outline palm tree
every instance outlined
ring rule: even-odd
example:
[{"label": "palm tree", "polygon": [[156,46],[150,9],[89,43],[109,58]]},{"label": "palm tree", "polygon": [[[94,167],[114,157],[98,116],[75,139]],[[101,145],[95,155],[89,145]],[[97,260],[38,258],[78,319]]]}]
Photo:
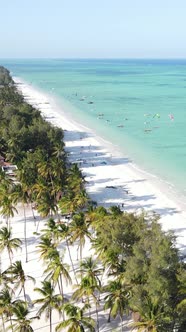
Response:
[{"label": "palm tree", "polygon": [[46,190],[40,198],[38,198],[36,202],[37,202],[37,211],[39,212],[42,217],[46,217],[53,214],[56,214],[57,210],[57,206],[54,199],[53,194],[52,196],[50,190],[47,185]]},{"label": "palm tree", "polygon": [[94,325],[95,327],[95,323],[93,319],[84,315],[84,312],[86,308],[86,306],[80,309],[80,308],[72,304],[65,304],[64,306],[64,310],[66,313],[68,317],[67,319],[60,323],[56,326],[56,332],[68,327],[67,332],[83,332],[87,331],[94,332],[95,330]]},{"label": "palm tree", "polygon": [[34,193],[35,193],[36,197],[36,199],[40,199],[38,198],[42,197],[43,193],[44,195],[47,189],[47,185],[46,180],[45,182],[42,178],[38,178],[40,179],[37,179],[37,181],[33,186],[32,188]]},{"label": "palm tree", "polygon": [[60,159],[57,157],[55,157],[55,153],[54,153],[52,158],[51,158],[46,161],[41,161],[38,165],[38,172],[40,176],[41,176],[49,182],[51,183],[53,191],[53,195],[55,192],[55,197],[57,193],[56,189],[58,188],[58,185],[62,185],[64,181],[64,162]]},{"label": "palm tree", "polygon": [[85,188],[83,187],[84,181],[84,175],[83,177],[82,173],[77,164],[73,164],[69,170],[68,169],[67,180],[67,191],[68,191],[72,192],[74,196],[83,189]]},{"label": "palm tree", "polygon": [[88,201],[88,197],[86,192],[84,188],[84,177],[77,164],[73,164],[71,168],[68,171],[64,193],[62,197],[59,202],[59,206],[61,209],[62,213],[74,213],[79,210],[80,210],[86,206]]},{"label": "palm tree", "polygon": [[[10,193],[13,186],[13,182],[11,178],[7,176],[9,175],[5,174],[7,173],[3,171],[1,167],[0,172],[0,195],[3,195],[3,191],[7,190],[5,191],[9,193],[9,191]],[[2,196],[1,197],[2,199]]]},{"label": "palm tree", "polygon": [[63,263],[59,253],[55,248],[52,252],[51,250],[48,256],[49,263],[47,267],[44,272],[45,273],[47,273],[46,279],[53,280],[55,286],[58,282],[59,290],[60,291],[62,298],[64,293],[63,290],[63,278],[65,279],[66,283],[71,283],[71,279],[68,271],[69,267],[67,264]]},{"label": "palm tree", "polygon": [[14,303],[13,309],[13,313],[16,317],[17,318],[12,318],[12,322],[16,322],[11,326],[13,327],[13,331],[18,332],[34,332],[34,331],[31,325],[30,325],[33,320],[39,317],[37,317],[37,316],[29,318],[27,318],[29,311],[26,303],[22,301],[18,301]]},{"label": "palm tree", "polygon": [[56,243],[58,240],[59,236],[58,227],[54,219],[53,218],[49,218],[49,219],[46,224],[47,228],[46,228],[41,231],[43,232],[45,237],[47,237],[51,239],[53,243]]},{"label": "palm tree", "polygon": [[39,243],[36,247],[39,248],[38,252],[40,253],[40,257],[44,260],[46,260],[48,258],[50,251],[54,251],[52,250],[56,249],[56,245],[52,243],[51,237],[50,239],[48,236],[41,236],[41,239]]},{"label": "palm tree", "polygon": [[88,230],[86,222],[84,213],[80,212],[79,214],[74,215],[74,216],[70,225],[69,233],[71,234],[70,238],[70,242],[73,243],[76,241],[80,242],[79,243],[78,248],[80,252],[80,260],[82,260],[82,251],[83,247],[85,244],[86,237],[90,239],[91,237],[91,235],[89,231]]},{"label": "palm tree", "polygon": [[81,210],[86,207],[86,206],[88,202],[88,197],[87,193],[85,189],[80,189],[82,190],[79,190],[76,194],[74,198],[76,210]]},{"label": "palm tree", "polygon": [[76,201],[74,199],[74,195],[68,188],[68,191],[64,194],[66,195],[63,195],[61,199],[60,199],[58,204],[60,208],[62,214],[64,213],[73,214],[76,210]]},{"label": "palm tree", "polygon": [[[60,161],[64,162],[63,159],[65,159],[66,154],[64,150],[64,143],[65,142],[61,141],[53,148],[53,152],[52,154],[55,158],[56,156],[57,161],[60,162]],[[64,165],[62,165],[63,167],[64,169]],[[61,166],[60,168],[62,168]]]},{"label": "palm tree", "polygon": [[50,160],[42,160],[38,165],[38,174],[49,182],[50,181],[52,185],[53,188],[53,173],[52,175],[53,171],[52,166]]},{"label": "palm tree", "polygon": [[79,168],[77,163],[74,163],[71,167],[69,171],[69,177],[70,183],[72,187],[76,187],[80,180],[82,184],[82,179],[83,181],[85,176],[82,175],[82,171]]},{"label": "palm tree", "polygon": [[[34,220],[34,224],[36,225],[35,219],[36,219],[35,215],[34,215],[32,203],[33,203],[33,183],[37,182],[36,181],[37,174],[36,169],[36,167],[34,167],[34,162],[33,157],[30,161],[30,153],[31,152],[27,151],[27,158],[25,158],[22,162],[22,168],[18,170],[17,175],[18,179],[20,182],[22,187],[24,187],[24,192],[26,193],[27,197],[27,202],[30,204]],[[29,163],[29,167],[28,165]]]},{"label": "palm tree", "polygon": [[101,261],[105,269],[107,268],[112,269],[113,265],[115,266],[115,265],[118,261],[118,253],[117,253],[111,249],[113,248],[108,247],[108,245],[98,237],[97,237],[92,240],[92,247],[95,251],[97,255],[97,256]]},{"label": "palm tree", "polygon": [[0,304],[0,314],[2,322],[2,324],[3,332],[7,331],[5,329],[5,323],[4,312],[4,308],[5,307],[1,308],[1,302]]},{"label": "palm tree", "polygon": [[58,234],[59,238],[64,239],[65,239],[66,243],[66,245],[68,252],[72,268],[76,282],[77,283],[78,283],[75,270],[71,254],[69,246],[69,237],[70,235],[69,230],[69,226],[64,223],[59,223],[58,226]]},{"label": "palm tree", "polygon": [[35,197],[37,205],[37,209],[40,214],[42,217],[46,217],[50,215],[52,215],[52,213],[56,214],[57,208],[57,206],[54,195],[52,193],[52,188],[48,182],[43,178],[39,177],[37,180],[37,182],[33,187],[33,192],[35,193],[36,197]]},{"label": "palm tree", "polygon": [[0,252],[4,251],[6,249],[8,252],[10,263],[11,264],[12,264],[12,260],[13,250],[16,250],[20,248],[22,242],[20,239],[16,238],[12,238],[12,235],[11,230],[10,230],[6,227],[2,227],[0,230]]},{"label": "palm tree", "polygon": [[28,262],[28,258],[27,241],[27,224],[26,213],[25,204],[27,204],[28,206],[29,200],[29,195],[28,190],[29,190],[27,186],[23,184],[18,184],[20,185],[16,185],[15,192],[17,194],[14,201],[15,202],[21,201],[23,206],[24,218],[24,236],[25,248],[26,258],[26,262]]},{"label": "palm tree", "polygon": [[96,297],[94,293],[95,289],[95,286],[91,284],[91,279],[90,281],[88,277],[83,277],[80,283],[81,284],[75,285],[75,287],[76,289],[72,297],[74,300],[78,300],[82,299],[82,302],[84,302],[89,305],[87,306],[90,307],[90,297],[94,297],[93,298],[95,301]]},{"label": "palm tree", "polygon": [[91,256],[87,258],[80,262],[80,269],[79,271],[86,277],[90,280],[92,285],[95,285],[101,287],[101,283],[99,278],[98,276],[103,272],[103,268],[98,267],[98,262],[92,258],[92,256]]},{"label": "palm tree", "polygon": [[14,331],[13,328],[12,320],[13,310],[12,293],[6,286],[5,288],[1,290],[0,295],[0,313],[2,317],[3,330],[5,331],[5,317],[10,319],[10,322],[12,331]]},{"label": "palm tree", "polygon": [[[40,177],[44,179],[44,181],[49,185],[47,186],[51,187],[50,191],[50,195],[52,194],[54,198],[54,202],[56,203],[56,197],[57,193],[56,192],[54,183],[56,174],[55,172],[56,164],[54,161],[52,163],[52,158],[47,160],[42,160],[38,165],[38,173]],[[55,159],[54,156],[53,159]],[[57,210],[57,205],[56,208]]]},{"label": "palm tree", "polygon": [[42,284],[42,288],[35,288],[34,290],[38,292],[42,295],[42,298],[37,299],[33,302],[35,303],[42,304],[37,314],[40,316],[44,311],[46,315],[46,320],[50,319],[49,320],[50,324],[50,332],[52,332],[52,313],[53,309],[60,311],[60,307],[62,303],[62,299],[61,295],[55,295],[54,292],[54,288],[51,283],[51,281],[43,281]]},{"label": "palm tree", "polygon": [[17,210],[13,204],[12,194],[6,192],[4,196],[2,197],[1,202],[1,209],[0,214],[6,217],[6,220],[7,226],[10,230],[10,217],[13,217],[15,211],[17,214]]},{"label": "palm tree", "polygon": [[15,285],[15,287],[13,288],[18,289],[20,286],[20,292],[23,291],[23,293],[25,301],[26,301],[26,297],[25,284],[26,280],[30,280],[34,282],[35,284],[35,280],[32,276],[26,275],[25,274],[22,265],[21,261],[17,261],[11,265],[7,270],[6,273],[11,275],[12,280]]},{"label": "palm tree", "polygon": [[92,296],[96,306],[97,325],[97,329],[99,332],[99,325],[98,308],[100,295],[101,283],[99,276],[103,271],[103,268],[99,268],[98,265],[97,261],[92,258],[93,257],[89,257],[84,259],[84,260],[80,262],[80,269],[81,275],[83,274],[84,276],[82,280],[81,284],[79,288],[73,295],[75,297],[81,296],[81,292],[83,296],[83,291],[87,292],[88,302],[89,304],[89,296]]},{"label": "palm tree", "polygon": [[[90,302],[90,298],[92,298],[96,306],[97,325],[97,331],[99,331],[99,323],[98,310],[99,300],[99,296],[95,295],[97,294],[95,293],[100,291],[100,286],[99,288],[98,284],[92,284],[92,279],[86,276],[82,278],[80,284],[75,286],[77,287],[76,291],[73,294],[72,298],[78,300],[82,299],[83,303],[84,302],[84,300],[87,305],[87,308],[90,309]],[[89,318],[90,316],[90,310],[89,311]],[[83,299],[85,298],[85,300]]]},{"label": "palm tree", "polygon": [[74,213],[86,207],[88,201],[88,197],[86,192],[85,189],[82,189],[78,187],[79,189],[80,190],[76,189],[73,191],[72,189],[68,188],[68,189],[64,196],[60,199],[59,204],[62,213]]},{"label": "palm tree", "polygon": [[149,319],[148,317],[146,321],[144,321],[136,322],[132,324],[131,323],[132,330],[135,329],[135,331],[142,332],[158,332],[157,328],[156,328],[154,319],[153,318]]},{"label": "palm tree", "polygon": [[122,215],[123,213],[120,208],[121,207],[117,206],[113,205],[115,206],[111,206],[109,210],[110,210],[111,214],[115,217]]},{"label": "palm tree", "polygon": [[7,196],[9,196],[11,194],[13,186],[13,182],[1,168],[0,169],[0,207],[2,208],[4,204],[3,203],[5,199],[6,201]]},{"label": "palm tree", "polygon": [[139,332],[157,332],[163,330],[163,325],[167,326],[167,324],[170,326],[169,324],[174,322],[174,319],[173,314],[170,318],[170,312],[166,312],[167,308],[165,307],[166,305],[162,302],[161,302],[160,298],[156,297],[151,298],[151,297],[147,295],[143,299],[143,300],[140,304],[133,308],[139,315],[139,319],[138,321],[131,324],[132,330],[134,329],[138,331]]},{"label": "palm tree", "polygon": [[105,296],[104,301],[105,299],[105,304],[104,308],[106,309],[110,309],[108,320],[109,323],[112,316],[114,319],[119,315],[121,322],[121,331],[123,331],[123,316],[125,312],[128,312],[128,300],[130,296],[130,294],[128,290],[124,288],[123,284],[119,281],[110,281],[106,287],[105,286],[104,290],[109,293]]},{"label": "palm tree", "polygon": [[7,276],[6,271],[2,271],[4,272],[0,272],[0,285],[2,286],[6,285],[6,288],[10,288],[8,284],[10,281],[11,283],[11,278]]},{"label": "palm tree", "polygon": [[48,191],[48,197],[46,196],[46,192],[44,192],[44,197],[40,196],[40,198],[39,202],[41,202],[41,206],[39,211],[43,213],[49,199],[50,197],[50,206],[51,204],[50,212],[53,212],[58,214],[58,193],[60,192],[64,182],[64,164],[62,160],[53,156],[53,158],[49,158],[46,160],[42,160],[38,165],[38,170],[39,178],[47,184]]},{"label": "palm tree", "polygon": [[96,230],[99,226],[100,228],[101,223],[104,222],[104,218],[108,215],[108,211],[103,207],[101,206],[95,207],[91,205],[90,205],[86,213],[86,220],[87,224],[93,226]]}]

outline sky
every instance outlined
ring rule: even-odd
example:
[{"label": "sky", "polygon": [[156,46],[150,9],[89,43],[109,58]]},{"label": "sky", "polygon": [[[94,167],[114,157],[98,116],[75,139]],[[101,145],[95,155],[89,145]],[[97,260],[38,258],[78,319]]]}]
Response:
[{"label": "sky", "polygon": [[186,44],[185,40],[186,36],[186,0],[29,0],[0,0],[0,58],[186,58]]}]

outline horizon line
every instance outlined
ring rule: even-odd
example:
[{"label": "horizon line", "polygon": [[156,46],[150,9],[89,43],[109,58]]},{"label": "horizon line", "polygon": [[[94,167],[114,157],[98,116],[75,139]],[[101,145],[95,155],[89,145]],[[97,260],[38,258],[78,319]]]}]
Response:
[{"label": "horizon line", "polygon": [[186,60],[186,57],[0,57],[0,60]]}]

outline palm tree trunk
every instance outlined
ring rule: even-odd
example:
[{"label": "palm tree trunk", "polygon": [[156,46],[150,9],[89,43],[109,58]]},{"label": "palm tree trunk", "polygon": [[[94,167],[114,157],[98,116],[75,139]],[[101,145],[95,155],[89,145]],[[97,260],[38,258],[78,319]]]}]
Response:
[{"label": "palm tree trunk", "polygon": [[87,298],[88,305],[89,313],[89,319],[91,317],[90,306],[90,300],[88,296]]},{"label": "palm tree trunk", "polygon": [[[82,260],[82,246],[80,242],[80,263]],[[81,269],[81,282],[83,277],[82,271]]]},{"label": "palm tree trunk", "polygon": [[107,322],[110,323],[111,319],[111,309],[110,309],[108,318]]},{"label": "palm tree trunk", "polygon": [[23,283],[23,292],[25,301],[26,303],[26,296],[25,287]]},{"label": "palm tree trunk", "polygon": [[10,315],[10,321],[12,332],[14,332],[13,327],[12,319]]},{"label": "palm tree trunk", "polygon": [[82,244],[80,242],[80,261],[82,261]]},{"label": "palm tree trunk", "polygon": [[96,300],[96,312],[97,326],[97,331],[99,332],[99,317],[98,312],[97,299]]},{"label": "palm tree trunk", "polygon": [[24,233],[25,247],[26,259],[26,263],[28,262],[28,258],[27,243],[27,233],[26,222],[27,224],[26,219],[26,215],[25,206],[23,202],[24,217]]},{"label": "palm tree trunk", "polygon": [[10,261],[10,265],[12,265],[12,260],[10,250],[8,250],[9,259]]},{"label": "palm tree trunk", "polygon": [[7,215],[6,222],[8,230],[10,230],[10,221],[8,216]]},{"label": "palm tree trunk", "polygon": [[36,217],[35,217],[32,205],[32,202],[30,202],[31,209],[34,220],[34,226],[36,226]]},{"label": "palm tree trunk", "polygon": [[36,232],[38,232],[39,226],[41,219],[40,215],[39,218],[36,229]]},{"label": "palm tree trunk", "polygon": [[66,240],[67,248],[69,255],[69,259],[70,257],[71,264],[73,271],[76,283],[78,284],[78,283],[75,270],[74,265],[72,260],[72,256],[71,255],[69,245],[67,237]]},{"label": "palm tree trunk", "polygon": [[59,279],[57,282],[59,290],[60,295],[61,293],[61,289]]},{"label": "palm tree trunk", "polygon": [[79,247],[77,249],[77,262],[78,260]]},{"label": "palm tree trunk", "polygon": [[49,175],[52,186],[53,191],[54,193],[54,185],[51,173],[49,171]]},{"label": "palm tree trunk", "polygon": [[49,313],[50,327],[50,332],[52,332],[52,311],[50,307],[49,311],[50,309]]},{"label": "palm tree trunk", "polygon": [[123,320],[122,316],[120,316],[121,324],[121,332],[123,332]]},{"label": "palm tree trunk", "polygon": [[105,269],[105,268],[102,264],[103,268],[103,271],[101,275],[100,282],[102,286],[102,282],[104,277]]},{"label": "palm tree trunk", "polygon": [[62,275],[60,273],[60,278],[61,290],[61,294],[63,298],[64,295],[63,288],[63,284]]},{"label": "palm tree trunk", "polygon": [[4,317],[2,313],[2,320],[3,332],[5,332],[5,326]]},{"label": "palm tree trunk", "polygon": [[56,212],[58,220],[58,222],[62,221],[60,219],[59,211],[57,203],[57,198],[56,201]]},{"label": "palm tree trunk", "polygon": [[[62,298],[62,302],[64,298],[63,284],[62,276],[60,273],[60,279],[61,289],[61,293],[60,291]],[[65,320],[64,309],[62,314],[63,316],[63,320]]]}]

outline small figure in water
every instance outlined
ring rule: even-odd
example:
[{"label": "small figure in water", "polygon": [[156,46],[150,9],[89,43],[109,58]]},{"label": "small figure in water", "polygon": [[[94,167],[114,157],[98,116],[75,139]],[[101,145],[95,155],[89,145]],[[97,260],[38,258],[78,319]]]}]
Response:
[{"label": "small figure in water", "polygon": [[169,117],[172,122],[174,119],[174,115],[173,114],[169,114]]}]

